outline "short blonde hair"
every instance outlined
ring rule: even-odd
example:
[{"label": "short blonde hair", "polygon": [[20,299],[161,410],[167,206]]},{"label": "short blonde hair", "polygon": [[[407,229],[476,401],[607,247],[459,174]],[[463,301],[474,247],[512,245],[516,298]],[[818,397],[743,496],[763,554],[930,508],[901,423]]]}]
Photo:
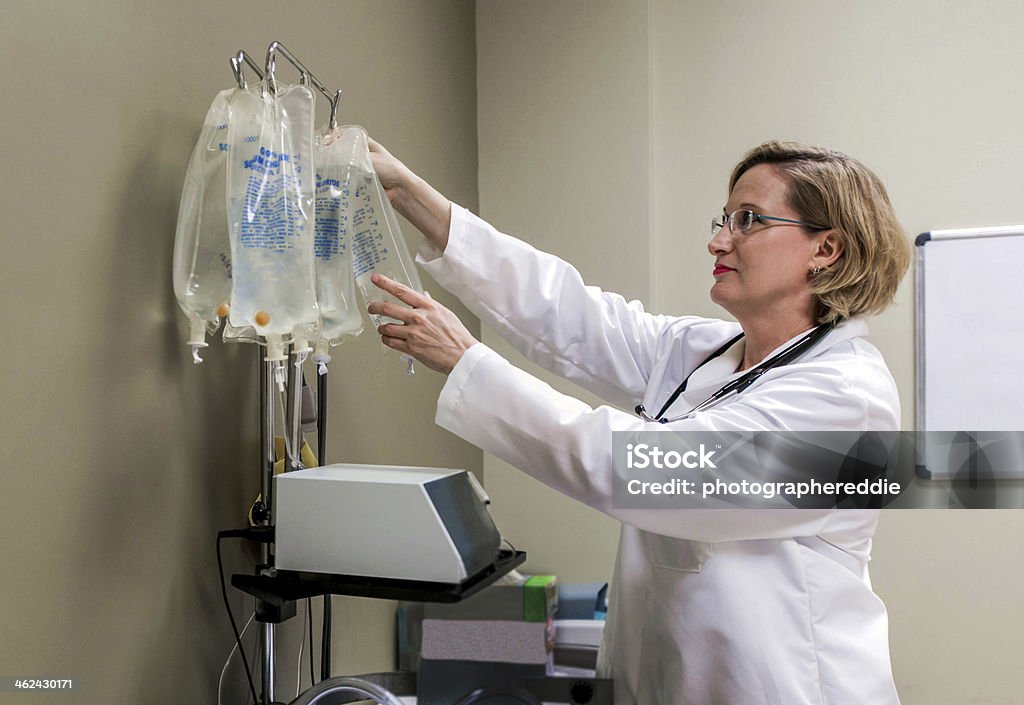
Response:
[{"label": "short blonde hair", "polygon": [[810,290],[819,300],[818,323],[829,323],[862,313],[879,313],[892,303],[899,284],[909,265],[911,252],[909,241],[897,218],[885,188],[880,179],[862,163],[842,153],[792,142],[770,141],[750,150],[733,170],[729,184],[730,193],[742,175],[752,167],[762,164],[772,165],[789,183],[788,202],[801,219],[823,229],[835,230],[842,243],[842,255],[834,264],[809,277]]}]

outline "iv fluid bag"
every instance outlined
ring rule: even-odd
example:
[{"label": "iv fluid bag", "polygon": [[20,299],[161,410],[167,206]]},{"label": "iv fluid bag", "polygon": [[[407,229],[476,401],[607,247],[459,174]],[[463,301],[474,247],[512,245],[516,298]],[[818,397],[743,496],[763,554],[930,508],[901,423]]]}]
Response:
[{"label": "iv fluid bag", "polygon": [[218,93],[206,115],[201,133],[193,151],[186,173],[178,215],[173,260],[173,285],[178,304],[190,321],[190,343],[195,347],[205,347],[205,332],[216,332],[222,317],[227,316],[232,284],[232,265],[225,192],[227,176],[229,100],[237,88]]},{"label": "iv fluid bag", "polygon": [[327,346],[340,344],[343,335],[359,335],[363,329],[363,322],[359,305],[356,300],[352,264],[352,252],[348,222],[351,217],[350,206],[350,184],[353,167],[351,157],[354,131],[336,128],[324,130],[317,140],[316,153],[316,223],[314,243],[318,307],[320,311],[320,341],[317,347],[319,355],[325,353]]},{"label": "iv fluid bag", "polygon": [[297,337],[309,339],[317,326],[319,315],[316,302],[313,253],[314,203],[313,133],[314,97],[310,87],[280,85],[275,97],[264,83],[254,89],[240,90],[230,99],[228,182],[228,206],[233,272],[229,322],[234,329],[252,328],[269,343],[268,360],[281,357],[280,345]]},{"label": "iv fluid bag", "polygon": [[[375,271],[422,293],[422,285],[401,233],[395,213],[373,169],[365,130],[358,126],[343,127],[342,141],[346,146],[347,162],[350,166],[347,185],[349,206],[346,223],[352,248],[352,263],[355,282],[365,302],[390,301],[402,306],[406,305],[377,287],[369,279]],[[389,317],[370,315],[375,326],[395,321]]]},{"label": "iv fluid bag", "polygon": [[226,319],[224,322],[222,337],[223,341],[229,343],[241,342],[248,343],[259,343],[259,337],[254,328],[250,326],[242,327],[231,326],[230,319]]}]

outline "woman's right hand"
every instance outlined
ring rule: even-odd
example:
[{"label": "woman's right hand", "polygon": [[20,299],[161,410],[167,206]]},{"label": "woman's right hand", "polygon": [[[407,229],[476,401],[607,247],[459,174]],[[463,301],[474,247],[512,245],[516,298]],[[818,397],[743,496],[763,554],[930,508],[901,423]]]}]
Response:
[{"label": "woman's right hand", "polygon": [[379,143],[369,137],[369,148],[372,165],[390,202],[395,209],[426,236],[434,246],[443,252],[447,245],[451,218],[451,204],[449,200],[425,181],[414,173]]},{"label": "woman's right hand", "polygon": [[408,177],[412,175],[406,166],[379,143],[372,138],[368,138],[370,155],[373,167],[390,201],[397,206],[396,201],[400,200],[401,191],[409,181]]}]

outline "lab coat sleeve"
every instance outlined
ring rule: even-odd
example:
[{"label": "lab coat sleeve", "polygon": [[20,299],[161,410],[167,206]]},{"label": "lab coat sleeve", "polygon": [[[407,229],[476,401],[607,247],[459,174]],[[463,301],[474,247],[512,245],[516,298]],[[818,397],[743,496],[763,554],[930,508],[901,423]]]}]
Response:
[{"label": "lab coat sleeve", "polygon": [[[665,429],[606,405],[595,409],[576,399],[562,394],[540,380],[519,369],[481,343],[468,350],[449,377],[439,399],[436,418],[438,424],[556,490],[628,524],[662,535],[706,542],[822,535],[837,527],[844,510],[781,509],[688,509],[628,510],[613,508],[612,432]],[[746,401],[740,400],[667,426],[676,431],[787,430],[851,430],[897,424],[890,410],[875,410],[886,419],[872,421],[872,408],[886,403],[884,387],[853,390],[833,364],[795,363],[770,373],[744,394]]]},{"label": "lab coat sleeve", "polygon": [[644,311],[641,303],[585,285],[579,272],[565,261],[500,232],[465,209],[453,203],[448,245],[443,253],[428,244],[421,249],[417,261],[436,280],[530,360],[619,406],[630,407],[642,396],[659,350],[658,344],[662,331],[671,323],[678,336],[678,318],[654,315]]}]

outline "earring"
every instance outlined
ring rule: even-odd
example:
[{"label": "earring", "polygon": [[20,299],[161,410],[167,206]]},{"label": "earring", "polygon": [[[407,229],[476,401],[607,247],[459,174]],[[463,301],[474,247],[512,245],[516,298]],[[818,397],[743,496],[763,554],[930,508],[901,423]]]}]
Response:
[{"label": "earring", "polygon": [[812,275],[814,276],[818,275],[821,271],[821,266],[816,265],[813,271],[812,270]]}]

